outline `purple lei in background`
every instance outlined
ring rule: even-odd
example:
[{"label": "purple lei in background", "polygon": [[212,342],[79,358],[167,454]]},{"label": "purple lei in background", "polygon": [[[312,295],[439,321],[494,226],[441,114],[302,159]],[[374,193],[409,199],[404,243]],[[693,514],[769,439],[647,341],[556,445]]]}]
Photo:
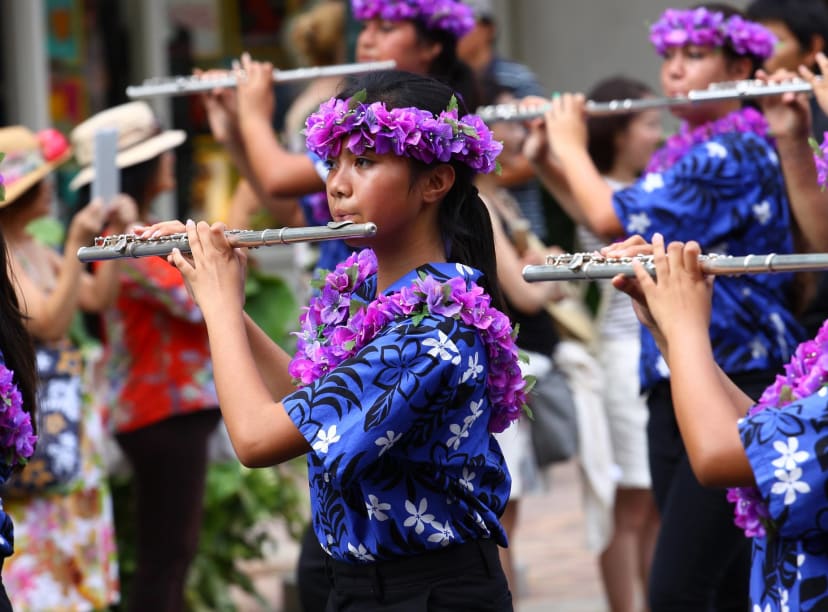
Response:
[{"label": "purple lei in background", "polygon": [[0,362],[0,460],[4,465],[12,468],[25,465],[28,458],[32,456],[37,438],[33,432],[30,415],[23,409],[21,393],[13,380],[13,372]]},{"label": "purple lei in background", "polygon": [[306,201],[310,209],[310,220],[319,225],[323,225],[332,220],[328,204],[327,192],[323,191],[306,196]]},{"label": "purple lei in background", "polygon": [[377,19],[392,21],[410,20],[422,23],[427,30],[439,30],[447,32],[458,39],[472,30],[475,24],[474,14],[471,7],[457,0],[352,0],[352,8],[355,19],[362,21]]},{"label": "purple lei in background", "polygon": [[[828,383],[828,320],[822,326],[814,339],[800,344],[788,364],[784,365],[784,375],[777,375],[775,382],[765,390],[756,405],[751,408],[747,415],[752,415],[766,409],[778,409],[792,402],[812,395]],[[773,532],[775,528],[769,513],[767,502],[756,487],[729,488],[727,495],[728,500],[735,503],[734,511],[736,525],[743,529],[747,537],[764,537],[768,531]]]},{"label": "purple lei in background", "polygon": [[300,385],[308,384],[325,375],[368,343],[388,324],[401,318],[411,318],[417,323],[426,316],[435,315],[455,318],[477,329],[487,352],[489,364],[487,391],[493,408],[488,425],[489,432],[500,432],[519,417],[526,403],[527,381],[523,379],[518,363],[518,350],[514,340],[516,335],[507,316],[490,305],[490,297],[473,281],[468,288],[466,279],[457,276],[443,283],[424,273],[409,286],[389,295],[380,295],[367,305],[351,303],[351,296],[378,267],[373,250],[365,249],[350,256],[325,275],[320,293],[312,298],[300,317],[297,351],[289,365],[289,372]]},{"label": "purple lei in background", "polygon": [[306,144],[308,149],[324,160],[336,158],[344,146],[355,155],[361,155],[369,149],[379,154],[391,154],[413,158],[426,164],[447,163],[452,160],[463,163],[479,173],[488,173],[498,168],[496,159],[503,147],[501,143],[493,139],[492,133],[478,116],[469,114],[459,119],[456,99],[452,97],[449,108],[436,117],[428,111],[413,107],[387,109],[382,102],[363,104],[364,90],[347,100],[333,98],[321,104],[318,111],[310,115],[306,121]]},{"label": "purple lei in background", "polygon": [[647,173],[657,173],[665,171],[671,167],[692,148],[698,144],[709,141],[714,136],[731,132],[754,133],[769,140],[767,122],[760,112],[752,108],[745,108],[733,112],[715,121],[706,123],[691,130],[686,122],[682,123],[678,133],[668,138],[664,146],[653,155],[645,171]]},{"label": "purple lei in background", "polygon": [[828,132],[823,133],[823,141],[821,145],[813,138],[808,139],[814,154],[814,160],[817,171],[817,180],[823,191],[828,185]]},{"label": "purple lei in background", "polygon": [[664,55],[669,48],[691,45],[714,47],[722,47],[727,42],[738,55],[745,55],[749,54],[765,60],[772,55],[777,40],[770,30],[759,24],[745,19],[737,14],[725,19],[723,13],[700,7],[695,9],[667,9],[650,29],[650,40],[659,55]]}]

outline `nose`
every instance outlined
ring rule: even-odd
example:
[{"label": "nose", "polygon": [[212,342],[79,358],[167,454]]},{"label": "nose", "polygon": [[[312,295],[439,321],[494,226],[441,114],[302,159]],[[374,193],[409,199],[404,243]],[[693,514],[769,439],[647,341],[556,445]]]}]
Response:
[{"label": "nose", "polygon": [[675,79],[681,78],[684,71],[684,65],[682,53],[676,52],[664,58],[664,70],[668,78]]},{"label": "nose", "polygon": [[326,181],[326,187],[329,197],[336,199],[341,199],[346,198],[352,194],[352,187],[349,174],[347,170],[340,164],[335,165],[337,166],[332,167],[327,176]]},{"label": "nose", "polygon": [[364,49],[373,47],[375,43],[375,36],[377,28],[376,24],[373,20],[365,23],[363,28],[360,32],[357,39],[357,51]]}]

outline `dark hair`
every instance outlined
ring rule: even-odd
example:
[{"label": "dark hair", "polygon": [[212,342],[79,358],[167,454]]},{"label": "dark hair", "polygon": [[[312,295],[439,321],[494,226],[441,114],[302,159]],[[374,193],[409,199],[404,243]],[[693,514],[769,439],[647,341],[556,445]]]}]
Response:
[{"label": "dark hair", "polygon": [[[612,169],[616,158],[615,139],[616,135],[627,128],[637,114],[631,113],[603,116],[590,116],[587,121],[588,137],[588,152],[599,172],[606,174]],[[599,82],[587,95],[588,99],[597,102],[604,102],[614,100],[639,99],[653,93],[645,83],[629,78],[621,76],[614,76]]]},{"label": "dark hair", "polygon": [[13,378],[21,393],[24,409],[31,417],[33,429],[35,425],[37,377],[35,354],[32,339],[24,324],[26,317],[21,311],[14,286],[9,264],[9,255],[4,236],[0,230],[0,265],[3,271],[0,275],[0,347],[7,367],[15,373]]},{"label": "dark hair", "polygon": [[778,21],[785,25],[798,42],[802,52],[807,51],[811,47],[813,36],[818,35],[828,44],[828,8],[824,0],[755,0],[746,8],[746,15],[750,20],[763,22],[772,21]]},{"label": "dark hair", "polygon": [[[161,158],[161,153],[148,160],[120,169],[120,192],[129,196],[135,201],[140,214],[144,214],[151,203],[149,190],[158,171]],[[86,184],[77,191],[77,202],[84,205],[91,200],[91,184]]]},{"label": "dark hair", "polygon": [[[493,306],[501,310],[505,309],[497,275],[497,269],[491,220],[474,184],[474,171],[463,163],[451,162],[455,172],[455,182],[439,207],[438,220],[448,261],[469,265],[480,270],[484,276],[480,283],[490,295]],[[337,97],[341,99],[347,99],[363,89],[366,94],[365,103],[381,101],[389,108],[414,107],[429,111],[436,116],[447,108],[454,92],[449,86],[433,78],[400,71],[379,71],[347,79]],[[414,177],[425,171],[430,166],[409,158]],[[467,113],[463,102],[458,100],[460,117]]]},{"label": "dark hair", "polygon": [[[751,61],[751,66],[750,75],[752,75],[765,63],[763,58],[749,53],[745,54],[737,53],[729,41],[726,41],[722,48],[724,57],[729,64],[746,58]],[[746,18],[743,12],[728,4],[715,3],[700,3],[691,8],[705,8],[712,12],[718,12],[723,14],[725,20],[735,15]]]},{"label": "dark hair", "polygon": [[437,43],[441,45],[441,51],[433,60],[429,69],[429,76],[448,84],[464,102],[469,109],[476,109],[480,104],[480,96],[477,79],[472,68],[457,56],[457,38],[452,34],[443,30],[429,30],[418,20],[413,21],[419,40],[428,43]]}]

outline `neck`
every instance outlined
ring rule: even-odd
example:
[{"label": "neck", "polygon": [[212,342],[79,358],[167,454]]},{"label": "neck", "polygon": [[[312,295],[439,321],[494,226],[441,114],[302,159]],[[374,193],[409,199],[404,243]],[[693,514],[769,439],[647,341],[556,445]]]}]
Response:
[{"label": "neck", "polygon": [[22,214],[17,214],[13,211],[4,211],[4,215],[0,215],[0,226],[8,244],[11,245],[18,245],[26,241],[32,238],[26,230],[30,219],[25,218]]},{"label": "neck", "polygon": [[378,244],[372,245],[378,261],[377,284],[378,294],[383,292],[395,282],[409,272],[424,264],[434,262],[446,262],[445,250],[438,235],[426,240],[401,240],[397,239],[390,241],[388,245]]},{"label": "neck", "polygon": [[606,177],[625,185],[630,185],[636,181],[640,173],[640,169],[633,168],[617,161],[616,163],[609,172],[605,174]]},{"label": "neck", "polygon": [[689,116],[686,120],[690,128],[694,128],[716,121],[742,108],[740,101],[734,100],[732,101],[724,101],[717,104],[715,106],[711,105],[709,111],[703,115],[695,116]]}]

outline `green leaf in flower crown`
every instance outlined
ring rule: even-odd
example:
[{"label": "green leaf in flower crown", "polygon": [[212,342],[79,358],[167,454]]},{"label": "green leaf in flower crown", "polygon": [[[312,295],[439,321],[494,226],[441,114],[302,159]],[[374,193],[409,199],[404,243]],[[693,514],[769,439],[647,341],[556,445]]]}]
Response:
[{"label": "green leaf in flower crown", "polygon": [[348,107],[349,111],[354,110],[359,104],[364,103],[367,98],[367,89],[363,89],[358,91],[352,96],[348,99]]},{"label": "green leaf in flower crown", "polygon": [[479,139],[479,135],[477,131],[473,126],[469,125],[463,125],[462,132],[467,136],[471,137],[475,139]]},{"label": "green leaf in flower crown", "polygon": [[446,110],[450,112],[458,109],[458,103],[455,95],[452,95],[449,103]]}]

